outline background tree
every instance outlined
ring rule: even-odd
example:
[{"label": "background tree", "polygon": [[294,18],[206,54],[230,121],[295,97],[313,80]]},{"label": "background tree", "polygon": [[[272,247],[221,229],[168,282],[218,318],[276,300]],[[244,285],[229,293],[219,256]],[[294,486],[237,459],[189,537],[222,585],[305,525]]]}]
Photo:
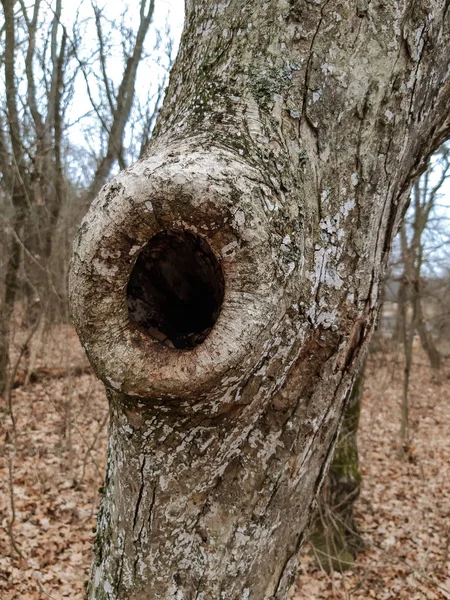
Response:
[{"label": "background tree", "polygon": [[354,516],[355,504],[360,494],[361,482],[361,476],[359,468],[357,437],[364,385],[366,360],[364,361],[347,400],[332,462],[319,495],[317,513],[313,522],[310,538],[318,565],[328,571],[336,570],[341,572],[352,566],[357,553],[364,549],[364,543]]},{"label": "background tree", "polygon": [[410,444],[409,423],[409,384],[412,365],[414,336],[418,334],[422,346],[426,353],[433,369],[439,369],[441,365],[441,356],[426,323],[423,306],[424,284],[424,264],[430,253],[426,239],[427,229],[434,229],[437,204],[444,184],[448,178],[450,173],[449,150],[447,146],[443,146],[430,161],[428,168],[413,188],[410,210],[400,229],[400,245],[402,272],[399,283],[397,329],[404,347],[405,361],[400,439],[401,452],[407,452]]},{"label": "background tree", "polygon": [[376,318],[379,291],[390,247],[412,187],[431,154],[449,135],[449,28],[447,3],[381,4],[274,2],[260,4],[187,2],[186,26],[162,111],[147,155],[103,187],[82,225],[75,245],[71,273],[71,304],[76,327],[96,372],[105,383],[111,407],[110,443],[106,479],[88,598],[109,598],[178,597],[285,598],[292,577],[315,495],[325,473],[348,391],[357,373]]},{"label": "background tree", "polygon": [[[126,125],[130,116],[134,98],[137,70],[143,55],[145,39],[153,16],[155,4],[154,0],[141,0],[140,7],[140,22],[136,33],[130,28],[121,27],[124,68],[119,86],[115,90],[113,81],[108,75],[107,61],[109,52],[111,48],[110,34],[105,36],[102,24],[105,20],[103,13],[96,4],[93,4],[96,28],[101,74],[101,78],[97,87],[102,102],[99,106],[94,100],[88,74],[84,71],[88,91],[92,106],[98,117],[106,147],[99,160],[88,191],[88,196],[91,200],[98,192],[107,179],[116,161],[122,169],[126,166],[123,145]],[[116,25],[109,24],[110,28]]]}]

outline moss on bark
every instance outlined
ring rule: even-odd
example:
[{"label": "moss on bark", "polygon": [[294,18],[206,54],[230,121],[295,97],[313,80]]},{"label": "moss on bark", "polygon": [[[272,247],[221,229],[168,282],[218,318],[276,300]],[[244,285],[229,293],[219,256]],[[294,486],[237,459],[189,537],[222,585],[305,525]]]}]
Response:
[{"label": "moss on bark", "polygon": [[317,511],[310,538],[317,562],[320,567],[328,571],[335,570],[341,572],[352,566],[357,553],[364,548],[364,543],[360,534],[354,518],[354,506],[360,492],[361,482],[361,474],[359,468],[357,437],[364,383],[365,362],[364,363],[349,395],[332,463],[319,498]]}]

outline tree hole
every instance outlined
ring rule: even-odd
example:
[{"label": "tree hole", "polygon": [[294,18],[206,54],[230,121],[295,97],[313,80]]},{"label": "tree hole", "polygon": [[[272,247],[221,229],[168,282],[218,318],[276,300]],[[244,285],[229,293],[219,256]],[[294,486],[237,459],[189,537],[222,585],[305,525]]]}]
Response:
[{"label": "tree hole", "polygon": [[150,239],[139,255],[131,274],[127,289],[127,301],[130,319],[136,323],[152,337],[170,347],[181,349],[193,348],[204,341],[219,316],[224,296],[224,278],[220,264],[207,243],[203,238],[190,232],[169,230],[160,232]]}]

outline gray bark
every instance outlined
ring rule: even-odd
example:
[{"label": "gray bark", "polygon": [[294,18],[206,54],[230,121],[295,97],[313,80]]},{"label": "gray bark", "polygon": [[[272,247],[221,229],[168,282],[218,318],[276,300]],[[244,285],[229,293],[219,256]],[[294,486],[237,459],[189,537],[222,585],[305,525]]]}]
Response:
[{"label": "gray bark", "polygon": [[[87,598],[96,600],[203,599],[281,599],[287,596],[311,514],[313,501],[325,473],[347,395],[373,329],[386,260],[412,185],[429,155],[449,133],[449,25],[446,1],[377,3],[282,1],[253,2],[192,0],[187,3],[185,31],[164,104],[147,156],[108,183],[94,202],[75,241],[70,280],[72,316],[94,369],[106,385],[111,411],[107,473]],[[145,330],[130,319],[126,297],[136,260],[150,238],[167,230],[201,236],[220,263],[226,287],[219,317],[204,341],[191,349],[179,349],[152,328]],[[147,263],[163,270],[164,256],[152,246]]]}]

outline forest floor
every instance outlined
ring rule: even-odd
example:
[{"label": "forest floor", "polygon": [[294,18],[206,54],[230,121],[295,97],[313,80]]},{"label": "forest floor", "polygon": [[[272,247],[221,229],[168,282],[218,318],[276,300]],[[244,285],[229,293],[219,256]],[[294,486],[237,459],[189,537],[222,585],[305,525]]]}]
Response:
[{"label": "forest floor", "polygon": [[[24,384],[25,375],[20,369],[17,374],[17,386],[11,393],[11,405],[16,423],[14,432],[7,399],[0,403],[0,435],[4,442],[0,462],[0,600],[82,600],[84,582],[88,574],[106,450],[107,404],[103,387],[91,374],[72,327],[59,326],[52,329],[39,339],[35,381]],[[412,443],[408,458],[399,460],[397,450],[403,368],[399,356],[381,352],[371,355],[366,379],[359,436],[360,458],[363,481],[361,495],[356,508],[356,517],[366,548],[349,571],[329,575],[317,569],[308,548],[304,550],[296,583],[289,596],[296,600],[349,599],[450,599],[450,366],[448,362],[438,376],[432,374],[421,351],[416,351],[410,391]]]}]

